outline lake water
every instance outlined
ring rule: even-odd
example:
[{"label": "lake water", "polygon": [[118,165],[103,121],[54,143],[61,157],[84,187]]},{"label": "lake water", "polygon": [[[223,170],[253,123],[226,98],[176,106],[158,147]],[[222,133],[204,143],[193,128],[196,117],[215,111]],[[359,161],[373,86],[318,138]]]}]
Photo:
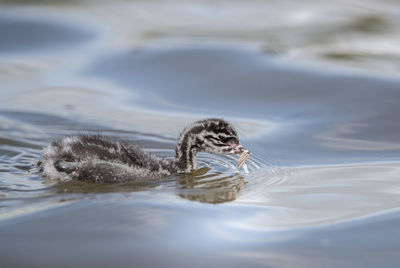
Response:
[{"label": "lake water", "polygon": [[[400,5],[395,1],[302,1],[175,1],[67,1],[57,4],[47,1],[0,1],[0,267],[7,267],[211,267],[397,267],[400,260],[400,78]],[[57,183],[41,178],[35,165],[43,148],[53,137],[90,132],[128,138],[160,156],[172,157],[179,133],[189,122],[208,117],[221,117],[231,121],[238,131],[241,141],[252,153],[246,168],[235,169],[236,156],[199,155],[200,169],[192,174],[172,176],[157,182],[107,185],[78,182]]]}]

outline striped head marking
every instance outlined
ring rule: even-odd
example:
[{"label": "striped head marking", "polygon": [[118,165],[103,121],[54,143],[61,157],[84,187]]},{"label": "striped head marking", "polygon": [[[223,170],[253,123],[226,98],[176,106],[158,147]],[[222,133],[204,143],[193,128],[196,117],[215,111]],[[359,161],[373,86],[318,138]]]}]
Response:
[{"label": "striped head marking", "polygon": [[218,154],[224,154],[241,153],[245,150],[242,145],[240,145],[239,139],[237,133],[231,124],[221,119],[208,119],[196,122],[202,126],[202,131],[198,134],[197,139],[200,144],[201,151],[205,151],[209,153]]}]

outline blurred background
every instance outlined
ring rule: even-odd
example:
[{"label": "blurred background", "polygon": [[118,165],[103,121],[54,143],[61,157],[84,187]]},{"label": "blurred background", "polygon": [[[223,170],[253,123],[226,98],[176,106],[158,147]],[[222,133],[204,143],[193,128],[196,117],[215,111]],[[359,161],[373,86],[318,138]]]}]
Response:
[{"label": "blurred background", "polygon": [[[128,0],[0,1],[0,267],[29,267],[152,266],[307,267],[397,267],[400,248],[399,226],[400,220],[400,125],[398,120],[400,95],[400,2],[393,0],[276,1],[192,0]],[[236,157],[199,154],[200,169],[192,174],[177,175],[155,183],[104,185],[77,182],[59,183],[42,178],[35,166],[43,149],[54,137],[90,132],[128,138],[160,156],[173,157],[177,137],[186,124],[205,117],[221,117],[231,121],[238,131],[241,141],[252,153],[245,169],[236,169]]]},{"label": "blurred background", "polygon": [[[56,23],[63,19],[75,24],[75,31],[71,39],[66,36],[63,41],[58,37],[50,38],[50,34],[40,44],[37,37],[34,47],[32,43],[33,33],[24,37],[30,40],[30,49],[36,49],[40,46],[55,46],[71,42],[80,35],[80,31],[89,31],[100,47],[99,39],[104,38],[102,45],[122,49],[136,49],[153,45],[161,46],[183,44],[204,44],[215,43],[227,45],[231,44],[254,47],[266,53],[279,56],[286,60],[294,61],[299,64],[310,63],[320,63],[342,69],[346,68],[378,73],[382,75],[396,75],[398,71],[399,17],[398,2],[389,0],[377,1],[360,1],[356,0],[346,1],[315,1],[311,0],[297,1],[178,1],[171,0],[163,1],[118,1],[111,3],[107,1],[75,1],[2,1],[2,16],[18,16],[27,19],[33,16],[39,16],[43,19]],[[2,47],[9,46],[15,37],[22,42],[22,33],[8,36],[3,34]],[[2,32],[5,26],[2,22]]]}]

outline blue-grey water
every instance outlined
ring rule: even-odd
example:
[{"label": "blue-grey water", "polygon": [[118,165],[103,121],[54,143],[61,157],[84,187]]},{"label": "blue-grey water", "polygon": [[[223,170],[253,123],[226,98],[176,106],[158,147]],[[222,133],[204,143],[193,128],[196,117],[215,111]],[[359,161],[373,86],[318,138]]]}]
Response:
[{"label": "blue-grey water", "polygon": [[[0,267],[332,267],[397,267],[400,260],[400,92],[399,59],[400,5],[395,1],[280,1],[120,1],[0,1]],[[43,148],[54,137],[88,132],[128,138],[160,156],[173,157],[175,144],[182,128],[192,121],[207,117],[221,117],[230,121],[238,130],[241,142],[253,153],[245,168],[236,169],[236,156],[199,155],[200,169],[191,174],[182,174],[147,183],[106,185],[81,182],[58,183],[41,177],[35,165]]]}]

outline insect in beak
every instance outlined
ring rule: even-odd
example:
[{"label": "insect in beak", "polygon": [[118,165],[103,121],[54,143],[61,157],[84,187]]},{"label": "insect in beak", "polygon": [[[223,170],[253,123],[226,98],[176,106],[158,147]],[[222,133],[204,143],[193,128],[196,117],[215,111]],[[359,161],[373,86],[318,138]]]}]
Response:
[{"label": "insect in beak", "polygon": [[239,143],[229,143],[229,144],[232,148],[232,149],[231,153],[240,154],[237,164],[238,168],[242,167],[245,163],[251,154],[248,150],[247,150]]},{"label": "insect in beak", "polygon": [[246,151],[243,147],[243,152],[241,154],[238,159],[237,166],[239,168],[243,166],[251,154],[247,149]]}]

